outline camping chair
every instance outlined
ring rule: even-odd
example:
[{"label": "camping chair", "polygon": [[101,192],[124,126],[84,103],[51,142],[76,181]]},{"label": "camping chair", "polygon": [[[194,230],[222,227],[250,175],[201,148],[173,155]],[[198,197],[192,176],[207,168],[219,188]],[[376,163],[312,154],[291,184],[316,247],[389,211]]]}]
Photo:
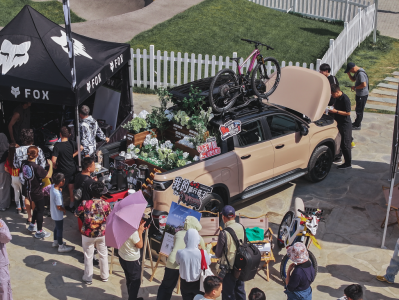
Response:
[{"label": "camping chair", "polygon": [[269,262],[272,261],[276,262],[272,251],[274,247],[273,240],[273,233],[271,229],[268,225],[268,219],[267,214],[256,217],[250,217],[243,215],[239,215],[239,222],[246,228],[251,228],[258,227],[264,230],[264,239],[257,241],[251,241],[252,244],[256,244],[258,248],[265,248],[266,244],[270,244],[270,251],[261,251],[261,259],[264,263],[262,269],[266,267],[266,271],[267,281],[269,281]]},{"label": "camping chair", "polygon": [[[392,195],[392,199],[391,203],[390,212],[392,212],[394,211],[396,215],[396,222],[394,222],[387,225],[390,226],[397,224],[399,225],[399,213],[398,215],[399,207],[399,183],[394,186]],[[388,205],[389,197],[389,187],[387,187],[383,186],[382,189],[385,197],[386,203],[386,205]],[[386,217],[384,217],[384,219],[382,223],[381,224],[381,228],[384,228]]]}]

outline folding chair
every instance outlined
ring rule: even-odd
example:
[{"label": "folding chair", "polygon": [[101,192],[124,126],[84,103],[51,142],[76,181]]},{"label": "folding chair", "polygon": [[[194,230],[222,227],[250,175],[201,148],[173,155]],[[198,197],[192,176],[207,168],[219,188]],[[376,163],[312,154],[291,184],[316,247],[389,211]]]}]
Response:
[{"label": "folding chair", "polygon": [[266,252],[262,251],[261,254],[261,259],[264,263],[262,268],[266,268],[267,281],[269,281],[269,262],[271,261],[275,262],[275,260],[272,249],[274,248],[273,239],[273,233],[271,229],[268,225],[268,219],[267,214],[256,217],[250,217],[243,215],[239,215],[239,222],[246,228],[251,228],[258,227],[264,230],[264,240],[252,241],[250,243],[258,245],[263,249],[266,244],[270,244],[270,251]]},{"label": "folding chair", "polygon": [[[397,224],[399,225],[399,213],[398,215],[399,209],[399,183],[395,185],[393,189],[392,199],[391,203],[390,212],[395,212],[397,221],[389,224],[387,225],[390,226]],[[382,187],[386,202],[386,205],[388,205],[389,197],[389,187],[386,187],[384,186]],[[381,224],[381,228],[384,228],[386,218],[386,216]]]}]

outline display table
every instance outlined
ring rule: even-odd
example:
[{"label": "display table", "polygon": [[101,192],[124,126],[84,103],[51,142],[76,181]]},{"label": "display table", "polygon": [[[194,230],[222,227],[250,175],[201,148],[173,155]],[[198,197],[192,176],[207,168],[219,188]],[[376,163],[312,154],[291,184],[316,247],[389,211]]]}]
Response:
[{"label": "display table", "polygon": [[[128,194],[128,190],[112,194],[107,194],[107,196],[113,197],[111,198],[107,198],[103,196],[102,199],[107,202],[110,203],[118,201],[118,199],[122,199],[126,197]],[[78,221],[79,232],[80,232],[83,224],[82,225],[82,221],[78,218],[77,217]]]}]

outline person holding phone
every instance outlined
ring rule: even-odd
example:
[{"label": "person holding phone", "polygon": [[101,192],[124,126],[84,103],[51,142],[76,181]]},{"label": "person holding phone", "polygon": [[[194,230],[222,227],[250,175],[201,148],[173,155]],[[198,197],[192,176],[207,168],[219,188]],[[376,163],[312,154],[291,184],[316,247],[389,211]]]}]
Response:
[{"label": "person holding phone", "polygon": [[142,297],[137,298],[138,292],[142,283],[140,279],[141,273],[140,250],[144,246],[143,238],[143,234],[144,230],[149,229],[149,224],[146,228],[146,221],[147,220],[143,219],[140,221],[140,225],[137,231],[135,231],[119,249],[118,254],[120,263],[125,274],[128,293],[128,300],[143,300]]}]

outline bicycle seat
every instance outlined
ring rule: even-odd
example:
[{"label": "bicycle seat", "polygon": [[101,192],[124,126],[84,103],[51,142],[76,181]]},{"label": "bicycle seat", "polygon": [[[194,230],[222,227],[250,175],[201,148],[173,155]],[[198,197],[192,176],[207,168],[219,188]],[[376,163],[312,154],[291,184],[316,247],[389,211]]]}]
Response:
[{"label": "bicycle seat", "polygon": [[235,58],[230,58],[237,63],[238,66],[239,62],[239,60],[243,57],[239,57]]}]

